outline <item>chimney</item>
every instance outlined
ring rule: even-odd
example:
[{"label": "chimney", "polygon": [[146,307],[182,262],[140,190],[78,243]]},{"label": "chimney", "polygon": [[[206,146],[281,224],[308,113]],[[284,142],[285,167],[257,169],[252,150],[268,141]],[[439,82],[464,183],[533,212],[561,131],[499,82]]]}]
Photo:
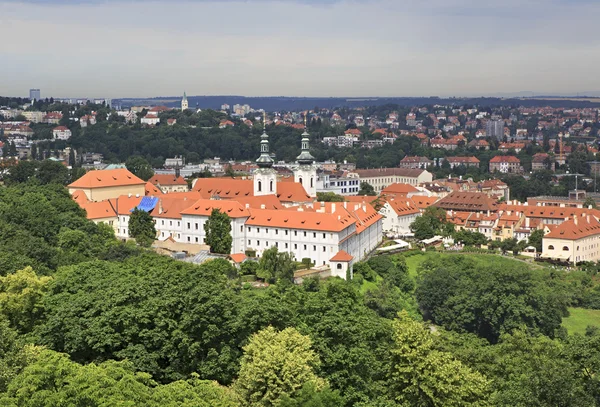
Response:
[{"label": "chimney", "polygon": [[261,204],[261,209],[266,209],[266,205],[265,204]]},{"label": "chimney", "polygon": [[325,207],[325,203],[323,200],[320,204],[321,207]]},{"label": "chimney", "polygon": [[577,215],[574,214],[573,216],[574,224],[577,225],[578,225],[578,220]]},{"label": "chimney", "polygon": [[365,213],[367,212],[366,208],[366,204],[364,204],[363,203],[362,208]]},{"label": "chimney", "polygon": [[129,192],[128,197],[131,198],[132,196],[131,192],[130,194]]},{"label": "chimney", "polygon": [[336,203],[332,203],[331,208],[332,208],[331,211],[332,209],[332,214],[335,213],[336,209]]},{"label": "chimney", "polygon": [[246,203],[245,206],[246,209],[250,209],[250,204],[248,203]]},{"label": "chimney", "polygon": [[136,198],[139,198],[141,196],[138,194],[136,194]]},{"label": "chimney", "polygon": [[159,199],[158,202],[158,213],[161,214],[162,214],[163,210],[162,199]]},{"label": "chimney", "polygon": [[587,215],[587,223],[590,223],[590,217],[591,216]]},{"label": "chimney", "polygon": [[347,201],[344,201],[343,205],[344,203],[344,208],[347,209]]}]

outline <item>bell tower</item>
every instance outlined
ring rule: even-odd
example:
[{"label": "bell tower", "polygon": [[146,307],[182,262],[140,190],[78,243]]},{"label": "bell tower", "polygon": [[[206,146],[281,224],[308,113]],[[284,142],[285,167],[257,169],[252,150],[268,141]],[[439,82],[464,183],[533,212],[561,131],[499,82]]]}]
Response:
[{"label": "bell tower", "polygon": [[316,168],[313,164],[314,162],[314,158],[309,151],[309,134],[307,130],[306,115],[305,116],[305,125],[301,143],[301,153],[297,158],[298,165],[294,170],[294,180],[302,185],[309,196],[316,197],[316,191],[317,173]]},{"label": "bell tower", "polygon": [[272,168],[273,164],[273,161],[269,154],[269,137],[266,132],[266,112],[264,113],[263,128],[263,132],[260,143],[261,155],[256,161],[259,168],[254,171],[254,196],[271,195],[277,195],[277,172]]},{"label": "bell tower", "polygon": [[188,109],[189,107],[188,101],[187,98],[185,91],[181,102],[181,110],[184,111]]}]

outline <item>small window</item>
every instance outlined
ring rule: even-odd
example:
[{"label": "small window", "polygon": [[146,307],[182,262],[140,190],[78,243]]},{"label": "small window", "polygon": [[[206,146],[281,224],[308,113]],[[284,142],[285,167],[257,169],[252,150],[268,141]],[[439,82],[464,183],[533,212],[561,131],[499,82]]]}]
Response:
[{"label": "small window", "polygon": [[313,245],[313,251],[316,251],[317,250],[317,246],[315,245]]},{"label": "small window", "polygon": [[261,241],[257,240],[257,247],[260,246],[260,242]]},{"label": "small window", "polygon": [[168,222],[170,223],[170,226],[172,226],[172,221]]},{"label": "small window", "polygon": [[287,250],[288,246],[288,243],[285,243],[285,247]]},{"label": "small window", "polygon": [[342,264],[340,263],[337,264],[337,269],[340,270],[342,269]]},{"label": "small window", "polygon": [[294,244],[294,249],[297,249],[298,248],[297,244]]},{"label": "small window", "polygon": [[188,221],[187,225],[187,229],[190,229],[191,227],[191,225]]},{"label": "small window", "polygon": [[326,237],[326,233],[323,233],[323,239],[327,238]]},{"label": "small window", "polygon": [[195,243],[198,243],[198,237],[195,237]]},{"label": "small window", "polygon": [[265,234],[268,234],[268,229],[269,228],[265,229]]},{"label": "small window", "polygon": [[322,248],[324,253],[325,251],[326,253],[326,246],[324,246]]},{"label": "small window", "polygon": [[297,236],[297,231],[294,231],[294,236]]},{"label": "small window", "polygon": [[257,228],[257,233],[260,233],[260,228]]},{"label": "small window", "polygon": [[316,238],[316,233],[313,233],[313,238]]},{"label": "small window", "polygon": [[191,240],[191,239],[188,235],[187,240],[189,243]]},{"label": "small window", "polygon": [[195,230],[198,230],[199,228],[199,227],[198,223],[195,223]]},{"label": "small window", "polygon": [[248,230],[249,233],[251,231],[251,227],[248,227],[247,231]]},{"label": "small window", "polygon": [[276,235],[278,235],[278,229],[276,229],[275,232]]},{"label": "small window", "polygon": [[243,232],[243,225],[241,225],[240,228],[240,232]]},{"label": "small window", "polygon": [[285,234],[287,237],[288,233],[288,230],[285,230]]},{"label": "small window", "polygon": [[248,240],[248,246],[251,246],[251,240]]},{"label": "small window", "polygon": [[569,251],[569,248],[567,246],[563,246],[562,250],[565,251]]},{"label": "small window", "polygon": [[549,245],[548,248],[548,250],[554,250],[554,246],[553,245]]},{"label": "small window", "polygon": [[304,232],[304,237],[308,236],[307,235],[307,233],[305,230]]},{"label": "small window", "polygon": [[275,248],[276,246],[278,249],[279,246],[277,241],[275,244]]},{"label": "small window", "polygon": [[303,245],[304,250],[307,250],[307,245]]},{"label": "small window", "polygon": [[161,224],[164,225],[164,220],[163,221],[162,219]]}]

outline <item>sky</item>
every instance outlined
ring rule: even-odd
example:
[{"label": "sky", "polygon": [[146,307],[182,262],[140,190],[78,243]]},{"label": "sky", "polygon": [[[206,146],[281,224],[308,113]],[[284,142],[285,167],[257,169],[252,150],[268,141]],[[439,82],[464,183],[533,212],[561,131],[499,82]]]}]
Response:
[{"label": "sky", "polygon": [[159,1],[137,0],[20,0],[0,0],[0,95],[27,96],[29,88],[41,88],[43,97],[142,97],[188,95],[301,96],[325,97],[368,96],[479,96],[530,91],[539,94],[575,94],[579,92],[600,91],[597,72],[600,65],[600,38],[596,29],[600,13],[600,1],[594,0],[268,0],[179,0]]}]

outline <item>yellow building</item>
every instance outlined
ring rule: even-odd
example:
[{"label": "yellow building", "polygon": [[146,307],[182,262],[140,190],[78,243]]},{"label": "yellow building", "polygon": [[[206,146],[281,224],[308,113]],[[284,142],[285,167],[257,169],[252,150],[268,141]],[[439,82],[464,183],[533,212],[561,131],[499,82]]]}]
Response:
[{"label": "yellow building", "polygon": [[543,239],[542,258],[552,259],[575,264],[587,261],[594,262],[600,260],[600,222],[593,216],[587,215],[579,216],[575,215],[570,219],[565,221],[561,224],[552,229],[546,228],[546,233]]},{"label": "yellow building", "polygon": [[89,201],[103,201],[109,199],[116,198],[122,195],[145,196],[145,186],[146,182],[136,176],[126,169],[122,169],[104,170],[97,170],[88,172],[83,176],[68,186],[69,192],[72,195],[79,191],[83,192]]}]

